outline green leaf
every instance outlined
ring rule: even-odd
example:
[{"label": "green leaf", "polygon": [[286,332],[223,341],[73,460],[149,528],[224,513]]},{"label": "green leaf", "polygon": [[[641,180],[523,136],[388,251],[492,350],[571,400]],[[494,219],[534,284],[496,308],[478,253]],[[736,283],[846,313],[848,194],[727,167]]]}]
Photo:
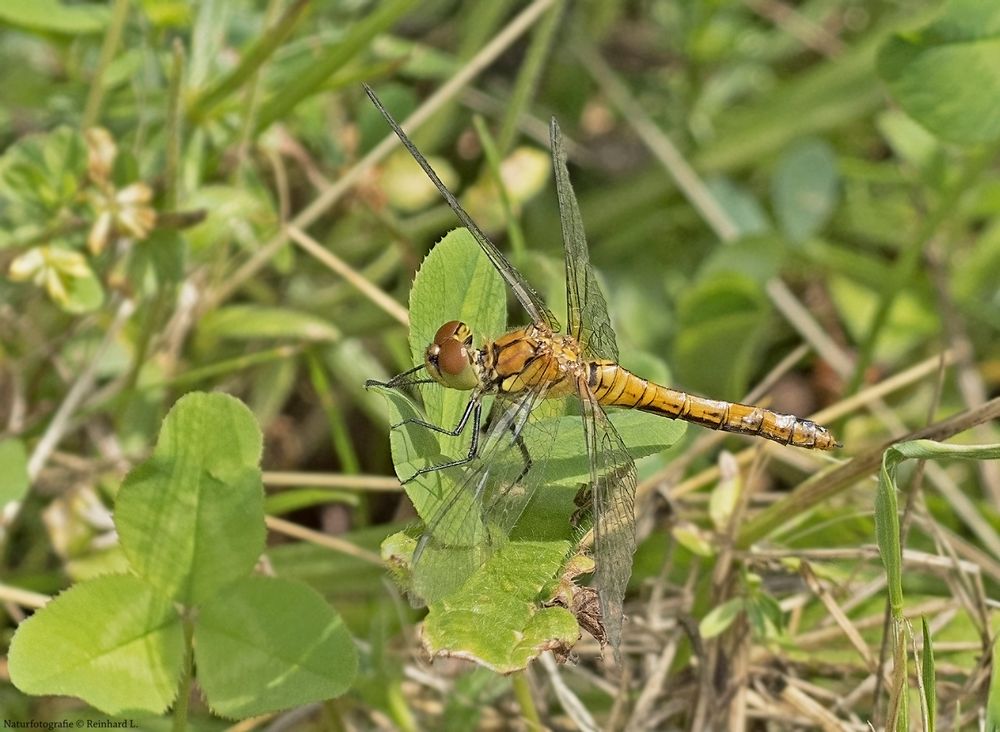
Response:
[{"label": "green leaf", "polygon": [[195,655],[199,682],[213,711],[225,717],[242,718],[328,699],[343,694],[354,680],[358,662],[352,639],[340,617],[316,591],[301,583],[269,577],[252,576],[238,581],[200,610],[195,630]]},{"label": "green leaf", "polygon": [[757,199],[751,191],[724,177],[712,177],[706,181],[708,188],[720,207],[725,210],[738,230],[739,235],[744,236],[763,234],[771,230],[772,226],[766,213]]},{"label": "green leaf", "polygon": [[170,600],[157,594],[137,577],[124,575],[108,575],[78,585],[64,592],[20,625],[10,647],[9,664],[11,680],[23,693],[76,696],[109,715],[140,711],[162,713],[175,697],[182,664],[184,643],[180,620]]},{"label": "green leaf", "polygon": [[104,291],[100,281],[92,271],[85,276],[64,278],[66,293],[66,298],[58,302],[61,308],[68,313],[79,314],[92,312],[100,308],[104,301]]},{"label": "green leaf", "polygon": [[66,4],[51,0],[4,0],[0,5],[0,22],[30,30],[69,35],[100,33],[104,30],[110,19],[110,11],[108,7],[86,4]]},{"label": "green leaf", "polygon": [[903,603],[901,570],[902,564],[895,476],[898,465],[906,459],[937,459],[948,458],[970,460],[1000,459],[1000,444],[984,445],[956,445],[927,440],[916,440],[895,444],[884,452],[876,495],[875,508],[876,539],[887,575],[891,609],[897,622],[903,622]]},{"label": "green leaf", "polygon": [[165,418],[153,456],[126,476],[116,502],[115,521],[124,551],[135,571],[166,594],[187,605],[197,605],[215,594],[221,586],[250,572],[264,547],[263,494],[259,466],[263,440],[253,415],[239,400],[224,394],[192,393],[179,400]]},{"label": "green leaf", "polygon": [[881,49],[876,63],[879,73],[900,105],[915,119],[938,136],[958,143],[975,144],[1000,139],[1000,78],[995,71],[1000,65],[1000,5],[980,0],[949,0],[944,6],[941,15],[923,28],[894,35]]},{"label": "green leaf", "polygon": [[[589,460],[584,439],[581,416],[570,415],[542,420],[537,430],[532,430],[526,437],[527,450],[534,455],[545,455],[545,471],[546,485],[576,485],[590,480]],[[609,415],[634,460],[661,452],[679,441],[684,434],[687,426],[685,422],[632,410],[612,410]],[[521,464],[519,454],[512,453],[507,457]],[[553,442],[553,447],[540,443],[542,439]]]},{"label": "green leaf", "polygon": [[[414,365],[423,363],[425,350],[442,324],[452,320],[464,321],[472,330],[476,348],[504,333],[506,318],[506,288],[497,271],[468,231],[462,228],[453,230],[437,243],[424,260],[414,279],[410,295],[410,310],[411,324],[409,340]],[[469,393],[447,388],[427,388],[422,393],[426,418],[431,422],[451,428],[456,425],[468,401]],[[445,454],[457,444],[467,444],[467,439],[444,437],[441,441]]]},{"label": "green leaf", "polygon": [[1000,729],[1000,635],[993,640],[991,663],[991,673],[986,708],[986,729],[992,732]]},{"label": "green leaf", "polygon": [[19,440],[9,438],[0,441],[0,485],[0,513],[6,504],[21,500],[28,490],[30,482],[27,470],[27,455],[23,443]]},{"label": "green leaf", "polygon": [[38,219],[47,219],[75,201],[86,166],[86,146],[81,133],[68,127],[61,127],[51,132],[26,136],[7,149],[0,159],[0,196],[5,202],[4,219],[18,223],[34,223]]},{"label": "green leaf", "polygon": [[902,618],[902,563],[899,527],[898,505],[894,475],[895,465],[890,457],[890,450],[885,452],[876,493],[874,514],[876,530],[876,540],[880,555],[887,574],[890,605],[894,617],[898,620]]},{"label": "green leaf", "polygon": [[323,318],[289,308],[245,304],[223,307],[212,311],[198,322],[198,337],[220,338],[234,340],[289,339],[307,341],[337,341],[340,337],[339,330]]},{"label": "green leaf", "polygon": [[932,732],[936,729],[936,675],[932,639],[926,616],[921,616],[922,646],[921,673],[924,699],[923,700],[923,708],[925,716],[924,728]]},{"label": "green leaf", "polygon": [[791,148],[779,159],[772,184],[772,199],[776,215],[783,231],[793,241],[803,241],[819,232],[832,214],[837,204],[839,184],[836,156],[831,146],[821,139],[813,138],[801,141]]},{"label": "green leaf", "polygon": [[414,0],[390,0],[379,4],[370,12],[361,16],[360,20],[346,30],[342,40],[318,56],[303,73],[281,86],[277,92],[263,104],[258,115],[256,130],[261,131],[278,119],[287,117],[292,109],[301,101],[321,91],[331,75],[353,59],[361,57],[375,36],[389,29],[400,17],[414,6]]},{"label": "green leaf", "polygon": [[715,637],[725,631],[744,610],[745,602],[744,598],[733,598],[713,608],[702,620],[699,624],[699,631],[702,638],[707,639]]},{"label": "green leaf", "polygon": [[579,627],[572,613],[561,607],[541,607],[538,595],[559,569],[569,548],[569,542],[516,542],[503,547],[473,575],[459,591],[431,606],[424,627],[424,645],[431,655],[455,655],[472,660],[499,673],[510,673],[524,668],[528,662],[545,650],[557,647],[571,647],[580,636]]},{"label": "green leaf", "polygon": [[678,379],[697,393],[717,395],[717,398],[734,398],[745,391],[754,359],[766,333],[770,308],[760,286],[741,273],[726,272],[713,275],[687,290],[678,304],[678,315],[681,325],[675,348]]}]

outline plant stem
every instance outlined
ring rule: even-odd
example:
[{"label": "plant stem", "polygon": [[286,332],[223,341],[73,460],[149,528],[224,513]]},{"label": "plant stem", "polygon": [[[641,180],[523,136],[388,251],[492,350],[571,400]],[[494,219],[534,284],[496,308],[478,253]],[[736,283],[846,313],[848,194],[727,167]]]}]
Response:
[{"label": "plant stem", "polygon": [[544,729],[542,725],[538,711],[532,696],[526,669],[511,675],[512,687],[523,717],[528,729],[532,731],[540,731]]},{"label": "plant stem", "polygon": [[193,680],[193,622],[185,615],[182,620],[184,632],[185,650],[185,655],[177,700],[174,709],[172,732],[182,732],[186,731],[190,693]]},{"label": "plant stem", "polygon": [[100,109],[104,94],[103,77],[118,48],[124,25],[128,15],[129,5],[129,0],[116,0],[112,10],[111,22],[105,35],[98,64],[90,81],[90,87],[81,124],[82,129],[86,130],[97,123]]}]

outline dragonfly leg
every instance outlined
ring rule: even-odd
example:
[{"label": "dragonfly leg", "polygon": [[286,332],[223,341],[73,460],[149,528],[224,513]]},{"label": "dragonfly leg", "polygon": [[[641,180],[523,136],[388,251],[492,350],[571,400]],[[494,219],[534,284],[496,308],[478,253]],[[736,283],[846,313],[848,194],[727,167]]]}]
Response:
[{"label": "dragonfly leg", "polygon": [[523,461],[523,468],[513,482],[515,484],[519,483],[527,474],[530,470],[533,464],[532,459],[520,431],[512,426],[512,430],[514,441],[517,445],[520,451]]},{"label": "dragonfly leg", "polygon": [[433,424],[414,418],[406,420],[400,424],[416,424],[449,436],[456,436],[462,432],[471,413],[473,422],[473,429],[470,449],[466,457],[419,469],[401,483],[406,484],[421,475],[467,464],[471,462],[478,456],[480,427],[482,404],[478,398],[472,398],[469,403],[459,423],[454,430],[450,431]]},{"label": "dragonfly leg", "polygon": [[422,364],[396,375],[385,381],[381,381],[373,379],[366,380],[364,386],[366,389],[374,387],[393,389],[398,389],[402,387],[430,383],[434,383],[434,380],[430,378],[424,378],[420,379],[412,378],[412,376],[425,367]]},{"label": "dragonfly leg", "polygon": [[[416,417],[407,418],[398,423],[392,425],[391,428],[396,429],[409,424],[416,425],[443,434],[454,437],[460,435],[464,430],[469,418],[480,404],[479,400],[474,396],[469,402],[457,425],[451,430],[447,429],[435,424]],[[477,414],[476,424],[478,425],[478,412]]]}]

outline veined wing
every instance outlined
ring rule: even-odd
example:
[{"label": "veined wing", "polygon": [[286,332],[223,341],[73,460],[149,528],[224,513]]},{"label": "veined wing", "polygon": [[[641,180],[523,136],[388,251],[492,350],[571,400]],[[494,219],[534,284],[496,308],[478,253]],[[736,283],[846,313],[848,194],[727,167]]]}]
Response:
[{"label": "veined wing", "polygon": [[413,560],[414,591],[424,602],[431,603],[457,590],[481,564],[507,540],[513,528],[544,479],[547,454],[555,442],[553,436],[543,433],[545,426],[532,412],[538,400],[544,398],[544,390],[527,392],[515,399],[497,398],[494,402],[490,427],[482,438],[478,457],[467,466],[447,470],[442,494],[436,506],[424,518],[426,528],[418,541]]},{"label": "veined wing", "polygon": [[473,220],[443,183],[428,162],[415,146],[368,85],[363,84],[366,93],[408,151],[432,182],[461,222],[472,234],[497,270],[511,288],[533,322],[543,322],[554,331],[559,331],[559,324],[540,296],[489,239]]},{"label": "veined wing", "polygon": [[628,581],[631,575],[633,555],[636,547],[634,502],[637,478],[635,464],[617,431],[585,383],[581,381],[579,387],[582,406],[584,432],[590,464],[590,505],[593,519],[595,572],[594,583],[598,591],[604,628],[616,658],[620,659],[620,643],[624,598]]},{"label": "veined wing", "polygon": [[614,332],[612,328],[606,302],[590,264],[584,228],[577,201],[569,178],[560,129],[554,116],[549,127],[555,180],[559,206],[566,272],[567,318],[567,332],[579,342],[586,357],[618,361],[618,351]]}]

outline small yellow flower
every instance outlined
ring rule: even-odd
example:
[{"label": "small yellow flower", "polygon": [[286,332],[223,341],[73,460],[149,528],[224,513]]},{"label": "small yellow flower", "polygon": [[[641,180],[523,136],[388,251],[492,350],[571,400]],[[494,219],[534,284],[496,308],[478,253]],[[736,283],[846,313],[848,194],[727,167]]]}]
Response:
[{"label": "small yellow flower", "polygon": [[117,152],[117,148],[109,132],[103,128],[96,127],[86,130],[85,137],[88,148],[88,174],[92,181],[99,184],[103,184],[109,181],[111,171]]},{"label": "small yellow flower", "polygon": [[8,273],[12,281],[25,281],[32,280],[36,285],[45,287],[50,297],[59,305],[66,305],[69,299],[68,284],[70,280],[94,277],[85,257],[79,252],[61,247],[45,246],[38,246],[17,257],[11,262]]},{"label": "small yellow flower", "polygon": [[145,239],[156,224],[156,211],[150,204],[153,195],[150,187],[143,182],[135,182],[117,191],[111,181],[111,172],[117,152],[116,146],[109,132],[102,128],[90,128],[85,134],[88,146],[88,174],[95,187],[90,196],[96,217],[87,238],[88,249],[95,255],[101,252],[115,235],[124,235],[139,240]]},{"label": "small yellow flower", "polygon": [[97,216],[89,233],[87,243],[89,250],[94,254],[100,253],[115,234],[128,236],[138,240],[144,239],[149,235],[156,223],[156,210],[148,204],[152,199],[152,190],[144,183],[137,181],[117,191],[109,186],[103,191],[94,193],[91,198]]}]

